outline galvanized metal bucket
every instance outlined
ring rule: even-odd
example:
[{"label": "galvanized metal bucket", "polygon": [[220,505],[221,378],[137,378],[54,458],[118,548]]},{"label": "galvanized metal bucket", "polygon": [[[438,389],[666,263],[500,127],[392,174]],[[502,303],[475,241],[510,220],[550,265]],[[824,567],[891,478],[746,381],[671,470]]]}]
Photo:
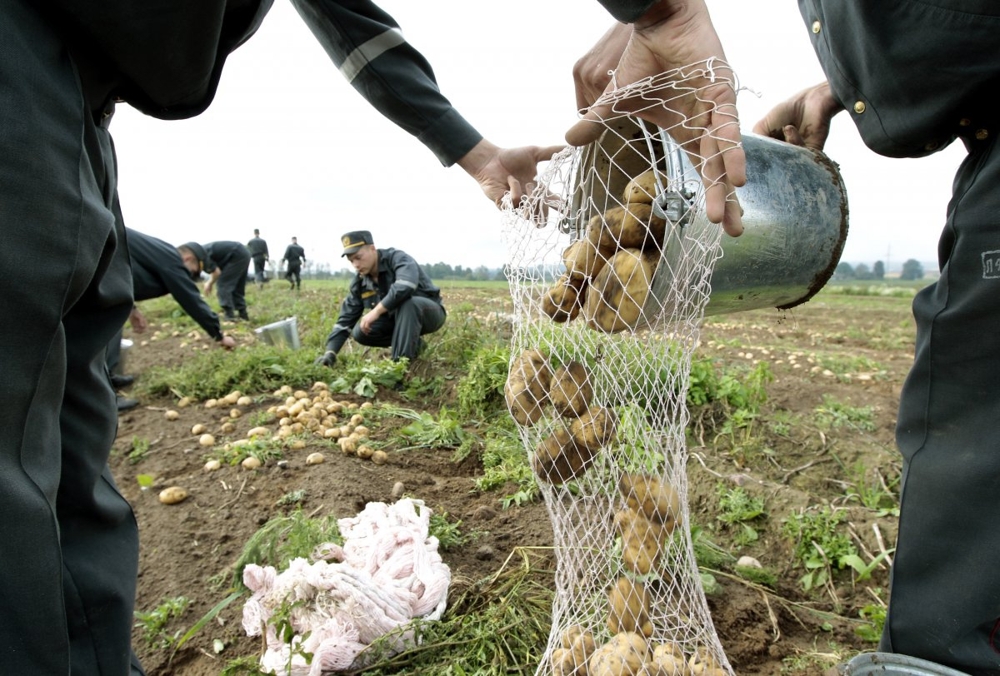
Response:
[{"label": "galvanized metal bucket", "polygon": [[291,317],[286,319],[257,328],[254,332],[265,344],[297,350],[301,347],[299,335],[297,329],[297,317]]},{"label": "galvanized metal bucket", "polygon": [[132,349],[134,345],[133,340],[122,338],[120,342],[120,350],[118,362],[115,373],[120,375],[126,373],[127,363]]},{"label": "galvanized metal bucket", "polygon": [[[713,315],[770,307],[786,309],[808,301],[828,282],[839,261],[848,233],[848,206],[845,186],[836,165],[824,153],[747,133],[742,136],[747,164],[747,184],[735,191],[743,210],[744,233],[737,238],[722,234],[722,257],[717,261],[711,279],[711,294],[704,314]],[[583,154],[575,173],[579,178],[574,195],[571,227],[581,228],[594,216],[618,200],[630,179],[655,167],[667,177],[655,198],[655,209],[668,220],[662,253],[643,312],[647,322],[673,310],[667,299],[676,273],[684,267],[683,235],[696,235],[700,228],[721,228],[707,221],[703,211],[690,208],[700,186],[699,176],[683,151],[663,130],[642,126],[630,117],[611,122],[603,137]]]},{"label": "galvanized metal bucket", "polygon": [[857,655],[849,661],[844,669],[844,676],[968,676],[964,673],[932,662],[900,654],[875,652]]}]

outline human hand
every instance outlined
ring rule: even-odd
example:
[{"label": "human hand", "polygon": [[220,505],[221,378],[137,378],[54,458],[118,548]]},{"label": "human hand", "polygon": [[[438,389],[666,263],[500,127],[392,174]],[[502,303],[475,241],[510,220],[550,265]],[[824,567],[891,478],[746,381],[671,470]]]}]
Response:
[{"label": "human hand", "polygon": [[538,163],[548,160],[565,147],[561,145],[543,147],[535,146],[527,146],[515,148],[501,148],[484,139],[457,162],[473,178],[478,182],[485,195],[500,208],[504,196],[509,192],[514,206],[518,207],[522,198],[531,194],[534,189],[538,171]]},{"label": "human hand", "polygon": [[230,336],[223,335],[222,339],[217,342],[219,346],[228,351],[234,349],[236,345],[235,339]]},{"label": "human hand", "polygon": [[604,93],[611,81],[611,75],[617,66],[631,37],[632,25],[616,22],[595,45],[574,64],[573,73],[577,110],[586,110]]},{"label": "human hand", "polygon": [[[600,121],[622,113],[631,113],[666,130],[685,151],[702,178],[706,191],[706,215],[713,223],[721,223],[728,234],[736,236],[743,232],[741,208],[735,197],[735,188],[746,183],[746,161],[742,146],[736,102],[735,76],[725,60],[725,54],[703,0],[678,1],[660,0],[636,23],[605,94],[618,93],[618,101],[594,104],[566,134],[567,142],[575,146],[585,145],[599,138],[605,127]],[[610,43],[603,48],[597,45],[592,53],[613,54],[613,42],[621,39],[621,32],[609,31],[601,40]],[[635,96],[621,91],[650,77],[656,78],[656,86],[637,88]]]},{"label": "human hand", "polygon": [[130,325],[133,331],[138,334],[144,333],[148,327],[148,321],[143,314],[137,307],[133,307],[130,313],[129,320]]},{"label": "human hand", "polygon": [[795,145],[807,147],[816,150],[822,150],[828,137],[832,118],[844,109],[833,96],[828,83],[825,82],[800,91],[787,100],[772,108],[763,119],[757,122],[753,128],[753,132]]},{"label": "human hand", "polygon": [[332,351],[327,351],[314,361],[314,365],[323,365],[332,368],[335,366],[337,359],[336,353]]},{"label": "human hand", "polygon": [[373,323],[377,317],[376,312],[373,310],[363,316],[360,320],[360,329],[365,335],[369,334]]}]

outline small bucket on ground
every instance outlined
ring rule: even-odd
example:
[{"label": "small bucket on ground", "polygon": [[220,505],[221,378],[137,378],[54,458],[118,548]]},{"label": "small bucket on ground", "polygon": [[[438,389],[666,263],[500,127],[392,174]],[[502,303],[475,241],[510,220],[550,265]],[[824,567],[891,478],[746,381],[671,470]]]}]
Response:
[{"label": "small bucket on ground", "polygon": [[845,676],[968,676],[965,673],[928,661],[900,654],[875,652],[876,653],[864,653],[856,656],[849,661],[844,672]]},{"label": "small bucket on ground", "polygon": [[133,340],[122,338],[120,342],[120,350],[117,367],[115,372],[118,374],[122,374],[126,373],[126,369],[130,352],[134,345]]},{"label": "small bucket on ground", "polygon": [[255,333],[261,341],[266,344],[281,347],[287,347],[294,350],[298,350],[301,346],[297,328],[297,317],[290,317],[290,318],[269,324],[255,329]]}]

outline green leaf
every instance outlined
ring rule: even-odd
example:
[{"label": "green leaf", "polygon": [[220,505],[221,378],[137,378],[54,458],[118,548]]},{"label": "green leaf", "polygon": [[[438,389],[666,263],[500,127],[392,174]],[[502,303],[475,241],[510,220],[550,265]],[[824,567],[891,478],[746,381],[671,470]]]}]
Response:
[{"label": "green leaf", "polygon": [[147,474],[141,474],[136,477],[139,486],[143,489],[147,489],[153,486],[155,482],[155,478],[151,475]]}]

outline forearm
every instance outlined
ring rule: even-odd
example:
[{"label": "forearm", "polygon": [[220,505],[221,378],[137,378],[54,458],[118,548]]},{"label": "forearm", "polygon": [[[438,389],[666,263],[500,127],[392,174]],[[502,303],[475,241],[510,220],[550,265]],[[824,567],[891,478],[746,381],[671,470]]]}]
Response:
[{"label": "forearm", "polygon": [[352,2],[333,2],[329,0],[292,0],[293,4],[341,73],[370,104],[398,126],[416,137],[434,153],[446,167],[454,164],[474,147],[483,137],[457,111],[439,89],[432,68],[425,58],[404,39],[395,20],[371,2],[360,0]]}]

